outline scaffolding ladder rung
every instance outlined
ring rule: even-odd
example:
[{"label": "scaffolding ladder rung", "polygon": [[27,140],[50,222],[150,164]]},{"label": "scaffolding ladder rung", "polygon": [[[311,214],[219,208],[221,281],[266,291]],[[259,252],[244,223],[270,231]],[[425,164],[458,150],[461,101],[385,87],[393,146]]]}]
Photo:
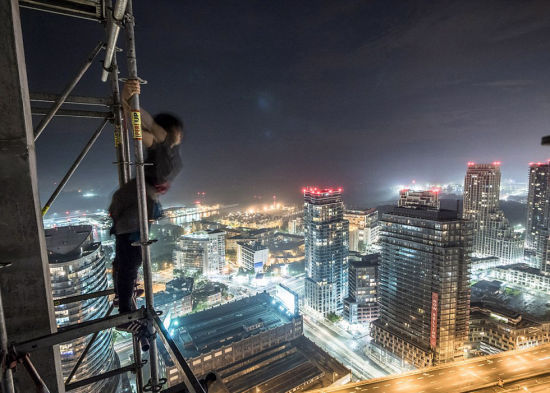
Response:
[{"label": "scaffolding ladder rung", "polygon": [[[55,117],[66,117],[89,118],[112,118],[112,112],[102,111],[77,110],[69,109],[60,109],[56,112]],[[40,107],[32,106],[31,111],[32,115],[47,115],[51,109],[49,108]]]},{"label": "scaffolding ladder rung", "polygon": [[113,377],[117,375],[125,373],[130,371],[134,371],[138,367],[135,363],[127,366],[112,370],[87,378],[65,385],[65,390],[70,391],[93,383],[101,380]]},{"label": "scaffolding ladder rung", "polygon": [[104,290],[96,292],[73,296],[61,298],[54,300],[54,306],[58,306],[60,305],[67,304],[75,302],[78,302],[91,299],[104,296],[108,296],[114,294],[114,289],[112,288],[110,289]]},{"label": "scaffolding ladder rung", "polygon": [[163,392],[160,393],[187,393],[189,392],[184,382],[178,384],[161,391]]},{"label": "scaffolding ladder rung", "polygon": [[[63,104],[74,104],[83,105],[98,106],[107,107],[111,105],[112,101],[111,97],[101,97],[79,96],[68,96],[65,100]],[[37,93],[30,93],[30,98],[31,102],[37,102],[54,103],[59,99],[60,95],[59,94],[43,93]]]},{"label": "scaffolding ladder rung", "polygon": [[57,332],[20,343],[15,344],[15,347],[19,353],[28,353],[45,347],[49,347],[55,345],[94,333],[98,331],[109,329],[134,320],[144,319],[146,315],[146,311],[143,307],[131,312],[100,318],[94,320],[72,325],[59,329]]}]

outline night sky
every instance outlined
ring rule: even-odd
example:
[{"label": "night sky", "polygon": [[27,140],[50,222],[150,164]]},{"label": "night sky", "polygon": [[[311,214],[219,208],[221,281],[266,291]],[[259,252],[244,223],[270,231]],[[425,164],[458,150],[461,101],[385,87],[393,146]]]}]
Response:
[{"label": "night sky", "polygon": [[[550,133],[550,1],[331,1],[134,1],[139,74],[150,83],[142,88],[142,105],[151,112],[168,111],[180,114],[187,126],[183,150],[184,170],[165,199],[167,204],[192,202],[197,191],[207,192],[206,202],[253,202],[253,195],[263,195],[268,202],[275,193],[280,199],[299,200],[302,185],[343,185],[347,202],[366,206],[392,198],[389,187],[411,181],[462,182],[467,162],[502,161],[503,177],[526,182],[528,162],[550,159],[550,149],[540,147],[540,137]],[[27,10],[21,10],[30,91],[60,92],[96,43],[104,37],[101,24]],[[108,128],[53,208],[94,208],[103,206],[117,184],[112,134]],[[99,121],[56,118],[37,143],[41,198],[45,201]],[[96,62],[75,92],[84,95],[104,95],[110,86],[100,82],[100,64]],[[93,199],[73,198],[77,189],[98,191],[104,197]],[[125,77],[125,57],[118,56]]]}]

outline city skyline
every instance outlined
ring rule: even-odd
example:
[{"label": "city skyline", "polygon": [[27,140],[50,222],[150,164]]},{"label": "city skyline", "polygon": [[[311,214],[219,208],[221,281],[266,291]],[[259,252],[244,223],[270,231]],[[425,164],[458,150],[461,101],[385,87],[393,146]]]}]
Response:
[{"label": "city skyline", "polygon": [[1,107],[6,109],[6,127],[0,129],[3,195],[0,277],[0,352],[8,366],[0,376],[0,393],[32,390],[125,393],[146,391],[254,393],[412,391],[431,393],[506,389],[550,391],[550,224],[550,73],[550,4],[545,0],[405,2],[397,1],[240,2],[158,0],[154,5],[127,0],[11,0],[0,3],[0,49]]}]

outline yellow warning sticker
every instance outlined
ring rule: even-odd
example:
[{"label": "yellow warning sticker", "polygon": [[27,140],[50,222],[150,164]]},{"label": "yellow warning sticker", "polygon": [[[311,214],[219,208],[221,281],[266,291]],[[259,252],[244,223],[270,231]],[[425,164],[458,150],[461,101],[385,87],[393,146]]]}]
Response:
[{"label": "yellow warning sticker", "polygon": [[120,127],[115,126],[114,135],[114,139],[115,147],[117,147],[120,145],[121,141],[121,131]]},{"label": "yellow warning sticker", "polygon": [[132,111],[132,116],[133,134],[133,138],[137,140],[141,140],[142,139],[141,118],[140,112],[136,110]]}]

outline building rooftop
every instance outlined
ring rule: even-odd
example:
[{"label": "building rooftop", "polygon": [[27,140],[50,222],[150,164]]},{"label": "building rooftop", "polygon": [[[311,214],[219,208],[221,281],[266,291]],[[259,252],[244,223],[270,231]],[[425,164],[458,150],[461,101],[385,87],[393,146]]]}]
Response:
[{"label": "building rooftop", "polygon": [[454,221],[461,220],[461,218],[456,210],[451,210],[443,209],[435,210],[432,208],[423,207],[411,208],[399,207],[395,206],[384,214],[388,214],[400,216],[416,218],[433,220],[438,221]]},{"label": "building rooftop", "polygon": [[84,256],[96,250],[100,247],[100,243],[93,242],[92,225],[76,225],[74,226],[65,226],[50,228],[45,230],[46,245],[48,252],[49,263],[61,263],[71,261]]},{"label": "building rooftop", "polygon": [[274,299],[265,292],[256,295],[186,316],[179,318],[179,328],[177,341],[183,354],[188,359],[243,339],[261,331],[269,330],[293,321],[293,316],[288,315],[285,311],[279,309],[273,304]]},{"label": "building rooftop", "polygon": [[191,277],[180,277],[170,281],[166,283],[166,290],[169,292],[183,292],[190,293],[193,291],[194,283],[194,279]]},{"label": "building rooftop", "polygon": [[380,254],[378,253],[362,255],[356,252],[350,252],[349,259],[349,263],[355,267],[359,268],[364,267],[373,267],[378,266],[380,258]]},{"label": "building rooftop", "polygon": [[302,391],[313,388],[322,388],[330,386],[334,381],[350,376],[351,372],[309,340],[303,336],[292,341],[275,346],[255,354],[245,359],[218,370],[220,376],[225,386],[229,392],[248,392],[254,389],[263,393],[275,393],[293,391]]},{"label": "building rooftop", "polygon": [[514,270],[528,273],[536,275],[543,276],[543,275],[539,270],[528,265],[523,263],[518,263],[514,264],[501,266],[496,267],[502,270]]},{"label": "building rooftop", "polygon": [[268,249],[268,247],[261,244],[263,243],[257,241],[253,241],[251,242],[237,242],[237,244],[252,251],[258,251],[266,249]]},{"label": "building rooftop", "polygon": [[530,315],[523,314],[515,311],[496,303],[490,302],[472,302],[470,306],[470,313],[471,319],[478,319],[483,318],[497,320],[502,323],[518,328],[526,328],[539,325],[540,321],[537,320]]}]

